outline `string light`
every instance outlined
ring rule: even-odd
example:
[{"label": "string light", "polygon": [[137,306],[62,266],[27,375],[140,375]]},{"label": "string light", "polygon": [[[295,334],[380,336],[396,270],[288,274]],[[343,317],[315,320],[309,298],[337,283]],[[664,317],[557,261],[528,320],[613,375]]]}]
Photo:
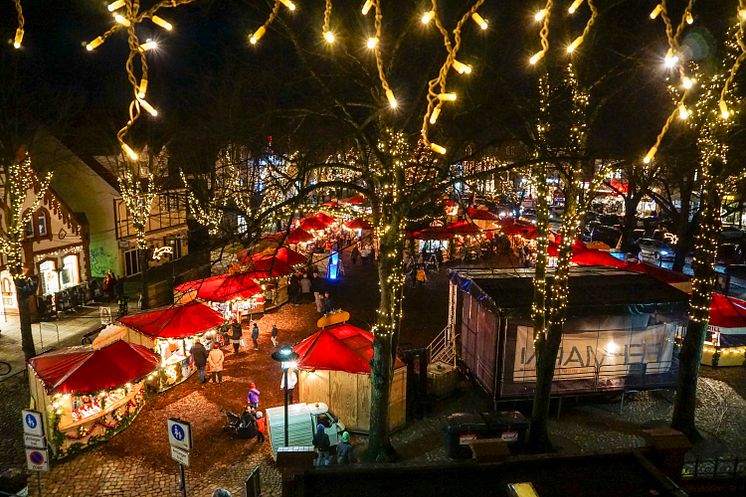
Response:
[{"label": "string light", "polygon": [[335,42],[335,35],[330,31],[326,31],[322,34],[324,38],[327,43],[331,44]]},{"label": "string light", "polygon": [[430,143],[430,148],[435,152],[442,155],[445,155],[447,151],[444,147],[435,143]]},{"label": "string light", "polygon": [[688,77],[684,77],[682,80],[682,86],[685,90],[689,90],[692,89],[696,81]]},{"label": "string light", "polygon": [[139,159],[139,155],[127,144],[125,143],[121,143],[121,147],[123,151],[130,160],[135,161]]},{"label": "string light", "polygon": [[131,26],[131,24],[129,20],[125,17],[120,14],[118,14],[114,16],[114,20],[125,27],[127,27]]},{"label": "string light", "polygon": [[113,12],[125,6],[125,0],[116,0],[116,1],[108,5],[107,8],[109,12]]},{"label": "string light", "polygon": [[546,9],[541,9],[535,13],[533,17],[536,22],[539,22],[543,20],[547,13]]},{"label": "string light", "polygon": [[438,98],[442,101],[454,101],[458,98],[456,93],[440,93],[439,95],[438,93]]},{"label": "string light", "polygon": [[16,10],[17,18],[17,27],[14,38],[13,43],[13,47],[16,49],[20,49],[23,41],[24,36],[25,16],[24,18],[21,2],[20,0],[14,0],[14,5]]},{"label": "string light", "polygon": [[295,11],[296,10],[296,6],[292,1],[288,0],[280,0],[281,3],[291,11]]},{"label": "string light", "polygon": [[472,13],[471,17],[478,26],[483,30],[484,30],[488,29],[488,22],[477,12],[473,12],[475,13]]},{"label": "string light", "polygon": [[657,4],[654,9],[650,12],[649,17],[651,20],[655,20],[661,13],[663,9],[663,5],[661,4]]},{"label": "string light", "polygon": [[389,106],[391,109],[395,109],[398,107],[398,103],[396,98],[395,97],[393,91],[390,89],[386,89],[385,92],[387,100],[388,100]]},{"label": "string light", "polygon": [[373,5],[373,1],[371,0],[366,0],[363,6],[361,11],[363,16],[367,15]]},{"label": "string light", "polygon": [[153,15],[151,19],[153,23],[157,25],[167,31],[172,31],[173,27],[171,23],[156,15]]},{"label": "string light", "polygon": [[686,23],[690,25],[694,23],[694,18],[691,12],[689,11],[688,10],[685,14],[685,17]]},{"label": "string light", "polygon": [[250,44],[254,45],[263,37],[267,29],[263,26],[261,26],[251,35],[250,40]]},{"label": "string light", "polygon": [[377,46],[378,42],[378,39],[375,37],[369,37],[367,40],[366,45],[368,49],[373,49]]},{"label": "string light", "polygon": [[24,31],[23,29],[19,27],[16,31],[14,39],[13,45],[15,49],[20,49],[21,47],[24,35]]},{"label": "string light", "polygon": [[136,101],[138,101],[139,105],[143,107],[146,111],[154,117],[158,116],[158,111],[150,104],[145,100],[141,98],[140,98]]},{"label": "string light", "polygon": [[434,108],[432,112],[429,120],[430,124],[434,125],[436,122],[440,114],[441,110],[440,106]]},{"label": "string light", "polygon": [[574,14],[579,7],[580,7],[583,2],[583,0],[574,0],[573,2],[568,9],[568,13],[570,14]]},{"label": "string light", "polygon": [[156,41],[149,39],[139,47],[143,50],[150,50],[157,49],[158,45],[157,41]]},{"label": "string light", "polygon": [[456,71],[460,74],[471,74],[472,70],[472,68],[470,65],[466,64],[454,59],[453,62],[453,66]]},{"label": "string light", "polygon": [[690,116],[690,112],[684,104],[679,105],[679,118],[683,120],[685,120]]},{"label": "string light", "polygon": [[435,11],[429,11],[424,13],[421,17],[421,23],[427,25],[428,25],[435,15]]}]

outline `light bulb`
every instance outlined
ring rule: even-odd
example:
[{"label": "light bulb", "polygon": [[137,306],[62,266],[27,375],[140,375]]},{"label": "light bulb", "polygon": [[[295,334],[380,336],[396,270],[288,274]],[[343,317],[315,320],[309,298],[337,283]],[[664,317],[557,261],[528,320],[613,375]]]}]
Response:
[{"label": "light bulb", "polygon": [[322,34],[324,38],[327,43],[331,44],[335,42],[335,35],[330,31],[326,31]]},{"label": "light bulb", "polygon": [[742,9],[738,11],[738,15],[741,20],[746,20],[746,9]]},{"label": "light bulb", "polygon": [[151,19],[153,23],[170,32],[173,28],[172,24],[162,18],[158,16],[154,15]]},{"label": "light bulb", "polygon": [[20,49],[21,47],[22,42],[24,34],[24,32],[23,28],[19,27],[18,27],[16,31],[14,40],[13,45],[15,49]]},{"label": "light bulb", "polygon": [[726,103],[724,100],[720,100],[719,103],[719,107],[721,114],[722,119],[729,119],[730,115],[731,115],[729,111]]},{"label": "light bulb", "polygon": [[643,161],[645,164],[649,164],[652,160],[657,152],[657,147],[655,144],[648,152],[644,158],[643,157]]},{"label": "light bulb", "polygon": [[665,67],[670,69],[674,67],[678,64],[679,60],[678,56],[677,56],[673,53],[672,49],[669,49],[664,59],[664,63]]},{"label": "light bulb", "polygon": [[574,0],[573,2],[568,9],[568,13],[570,14],[574,14],[577,9],[578,8],[579,8],[583,1],[584,0]]},{"label": "light bulb", "polygon": [[294,11],[296,10],[296,6],[295,5],[292,1],[288,0],[280,0],[281,3],[287,7],[290,11]]},{"label": "light bulb", "polygon": [[544,55],[545,54],[543,50],[536,53],[528,60],[531,65],[535,65],[538,61],[542,59]]},{"label": "light bulb", "polygon": [[91,51],[98,47],[99,46],[104,43],[104,39],[100,36],[97,37],[97,38],[86,44],[86,49],[87,51]]},{"label": "light bulb", "polygon": [[113,12],[118,9],[122,8],[125,4],[125,0],[117,0],[106,6],[109,11],[109,12]]},{"label": "light bulb", "polygon": [[130,146],[123,142],[122,141],[121,146],[121,147],[124,152],[130,159],[134,161],[138,160],[139,156],[138,155]]},{"label": "light bulb", "polygon": [[472,68],[470,65],[466,64],[454,59],[453,64],[454,69],[460,74],[469,74],[472,72]]},{"label": "light bulb", "polygon": [[694,85],[696,81],[695,80],[688,77],[684,77],[682,81],[682,85],[685,90],[687,90],[691,89]]},{"label": "light bulb", "polygon": [[366,45],[368,49],[373,49],[377,46],[378,42],[378,38],[374,37],[369,37],[367,40],[367,41]]},{"label": "light bulb", "polygon": [[580,45],[584,37],[580,36],[579,36],[569,45],[567,46],[566,50],[568,54],[569,54],[573,53],[576,48]]},{"label": "light bulb", "polygon": [[396,99],[392,90],[387,88],[385,92],[390,108],[395,109],[398,107],[398,103]]},{"label": "light bulb", "polygon": [[424,13],[421,18],[421,22],[424,24],[429,24],[429,22],[433,19],[434,15],[434,11],[429,11],[425,13]]},{"label": "light bulb", "polygon": [[693,24],[694,20],[692,13],[689,11],[687,11],[685,17],[686,23],[690,25]]},{"label": "light bulb", "polygon": [[158,117],[158,111],[150,104],[145,100],[143,99],[138,99],[138,101],[139,105],[143,108],[150,114],[154,117]]},{"label": "light bulb", "polygon": [[438,98],[442,101],[454,101],[458,98],[456,93],[440,93],[439,95],[438,93]]},{"label": "light bulb", "polygon": [[140,85],[138,87],[137,96],[139,99],[143,99],[146,95],[148,85],[148,81],[147,79],[143,77],[140,81]]},{"label": "light bulb", "polygon": [[534,20],[538,22],[542,21],[546,16],[546,9],[541,9],[534,14]]},{"label": "light bulb", "polygon": [[658,4],[649,15],[650,19],[653,20],[657,18],[658,16],[662,11],[662,4]]},{"label": "light bulb", "polygon": [[251,36],[249,41],[253,45],[254,45],[262,38],[266,31],[266,29],[264,26],[260,26]]},{"label": "light bulb", "polygon": [[430,149],[439,154],[443,155],[446,153],[446,149],[442,146],[435,143],[430,143]]},{"label": "light bulb", "polygon": [[373,0],[366,0],[362,8],[362,15],[367,15],[373,5]]},{"label": "light bulb", "polygon": [[158,42],[151,39],[147,39],[145,43],[141,44],[140,47],[143,50],[150,50],[158,48]]},{"label": "light bulb", "polygon": [[471,17],[474,21],[482,30],[486,30],[488,27],[488,23],[478,12],[474,12]]},{"label": "light bulb", "polygon": [[435,124],[438,118],[441,111],[440,107],[435,107],[432,112],[429,121],[431,125]]},{"label": "light bulb", "polygon": [[120,24],[126,27],[128,27],[131,25],[130,21],[123,16],[119,14],[118,14],[114,16],[115,21]]},{"label": "light bulb", "polygon": [[686,120],[690,115],[690,113],[684,104],[679,105],[679,118],[683,120]]}]

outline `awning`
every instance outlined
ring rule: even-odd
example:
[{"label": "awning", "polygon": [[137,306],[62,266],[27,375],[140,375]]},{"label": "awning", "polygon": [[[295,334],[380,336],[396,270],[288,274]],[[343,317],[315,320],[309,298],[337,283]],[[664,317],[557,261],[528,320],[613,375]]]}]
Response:
[{"label": "awning", "polygon": [[330,225],[335,223],[336,221],[335,219],[323,212],[318,212],[315,217],[326,225]]},{"label": "awning", "polygon": [[307,258],[298,252],[286,247],[282,247],[278,248],[268,248],[258,253],[250,254],[250,249],[244,249],[237,254],[237,259],[244,264],[249,264],[263,259],[272,258],[287,266],[293,266],[299,264],[303,264],[307,263]]},{"label": "awning", "polygon": [[302,228],[296,228],[290,232],[286,240],[288,244],[289,243],[297,244],[296,243],[311,241],[315,238]]},{"label": "awning", "polygon": [[469,221],[465,221],[457,221],[446,226],[445,229],[447,231],[457,235],[472,235],[470,236],[478,235],[482,233],[481,229],[475,224]]},{"label": "awning", "polygon": [[223,324],[224,320],[221,314],[201,302],[193,301],[183,305],[177,305],[166,308],[158,309],[121,317],[117,320],[126,326],[146,335],[157,338],[183,338],[203,333]]},{"label": "awning", "polygon": [[736,298],[713,292],[712,296],[710,312],[710,320],[709,324],[711,328],[715,328],[720,334],[720,345],[725,347],[740,346],[746,345],[746,301],[741,300]]},{"label": "awning", "polygon": [[299,228],[305,230],[323,230],[327,227],[327,223],[325,223],[319,219],[315,217],[305,217],[299,224]]},{"label": "awning", "polygon": [[365,195],[359,194],[348,198],[341,199],[337,202],[341,204],[356,205],[361,205],[367,202]]},{"label": "awning", "polygon": [[349,229],[353,229],[368,230],[372,229],[373,227],[368,221],[362,218],[356,218],[351,220],[344,223],[344,226]]},{"label": "awning", "polygon": [[596,250],[586,250],[574,254],[572,257],[572,262],[580,266],[603,266],[624,269],[629,264],[616,258],[607,252]]},{"label": "awning", "polygon": [[119,340],[99,349],[95,349],[91,346],[72,347],[42,354],[29,360],[30,366],[41,380],[47,393],[94,393],[104,390],[120,387],[128,383],[134,382],[148,375],[159,367],[160,363],[158,356],[144,346],[129,343],[123,340]]},{"label": "awning", "polygon": [[492,221],[499,221],[501,217],[485,209],[481,209],[469,208],[467,212],[468,212],[468,217],[473,220]]},{"label": "awning", "polygon": [[[373,354],[373,335],[369,332],[346,323],[320,330],[299,343],[292,349],[301,356],[298,361],[299,368],[340,371],[356,374],[370,374],[370,364]],[[402,367],[403,363],[397,358],[394,368]]]},{"label": "awning", "polygon": [[262,292],[260,286],[253,280],[258,277],[247,273],[240,273],[242,274],[213,276],[207,278],[195,280],[178,285],[175,289],[180,292],[184,293],[191,292],[196,292],[196,297],[209,301],[218,302],[223,302],[240,298],[249,298]]}]

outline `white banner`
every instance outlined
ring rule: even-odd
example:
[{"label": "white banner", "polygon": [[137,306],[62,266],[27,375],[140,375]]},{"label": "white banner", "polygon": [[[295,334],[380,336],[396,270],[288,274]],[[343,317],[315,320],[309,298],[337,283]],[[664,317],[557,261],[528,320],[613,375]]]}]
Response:
[{"label": "white banner", "polygon": [[[675,324],[659,324],[638,330],[606,330],[577,332],[564,331],[557,358],[554,380],[589,379],[596,377],[621,377],[640,370],[644,364],[647,375],[667,372],[670,368],[674,345]],[[515,382],[535,381],[536,377],[533,341],[533,328],[528,326],[517,326],[517,334],[513,377]]]}]

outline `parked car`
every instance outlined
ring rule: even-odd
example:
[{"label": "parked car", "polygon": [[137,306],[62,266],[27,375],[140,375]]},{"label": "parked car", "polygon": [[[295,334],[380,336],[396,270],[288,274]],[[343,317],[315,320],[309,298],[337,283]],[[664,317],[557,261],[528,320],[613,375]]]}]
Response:
[{"label": "parked car", "polygon": [[741,264],[745,263],[743,249],[741,245],[737,243],[723,243],[718,246],[716,256],[716,264],[726,265]]},{"label": "parked car", "polygon": [[666,242],[649,238],[641,238],[636,242],[640,249],[639,253],[641,258],[652,259],[656,261],[667,260],[673,260],[676,254],[673,246]]},{"label": "parked car", "polygon": [[586,238],[586,242],[600,242],[606,244],[611,248],[615,248],[619,245],[622,234],[620,230],[614,227],[600,224],[592,224],[590,232]]}]

